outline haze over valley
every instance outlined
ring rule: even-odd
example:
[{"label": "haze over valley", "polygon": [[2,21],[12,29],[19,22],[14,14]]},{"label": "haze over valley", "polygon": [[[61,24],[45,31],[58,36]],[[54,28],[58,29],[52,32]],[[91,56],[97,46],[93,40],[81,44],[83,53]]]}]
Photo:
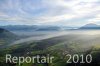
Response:
[{"label": "haze over valley", "polygon": [[[50,56],[54,56],[54,59],[51,61],[54,63],[47,63],[49,62],[42,63],[31,63],[33,62],[28,63],[24,62],[19,65],[22,66],[100,66],[100,0],[0,0],[0,66],[19,66],[18,63],[11,62],[7,62],[6,64],[6,55],[9,54],[10,54],[15,57],[30,57],[38,55],[41,57],[42,56],[46,56],[49,54]],[[67,63],[67,61],[68,60],[72,63]],[[68,57],[67,56],[67,55],[72,55]],[[28,61],[31,59],[29,58],[27,59],[30,59],[26,61]],[[35,58],[34,62],[37,60]],[[16,58],[12,58],[15,59],[16,61]],[[40,60],[42,59],[37,59]]]}]

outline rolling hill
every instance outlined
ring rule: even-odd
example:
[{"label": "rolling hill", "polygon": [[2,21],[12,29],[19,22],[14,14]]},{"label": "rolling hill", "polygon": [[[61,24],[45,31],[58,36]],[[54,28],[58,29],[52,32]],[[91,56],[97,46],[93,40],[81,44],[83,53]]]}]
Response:
[{"label": "rolling hill", "polygon": [[79,28],[80,29],[100,29],[100,26],[96,24],[90,23],[88,24],[87,24]]},{"label": "rolling hill", "polygon": [[2,28],[0,28],[0,49],[3,45],[4,47],[6,43],[6,45],[15,40],[19,37],[18,36],[7,30]]}]

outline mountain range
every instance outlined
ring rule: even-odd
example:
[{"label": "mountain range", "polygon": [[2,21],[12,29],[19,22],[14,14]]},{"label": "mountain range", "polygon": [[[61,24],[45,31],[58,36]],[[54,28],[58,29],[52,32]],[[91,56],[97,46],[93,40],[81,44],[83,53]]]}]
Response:
[{"label": "mountain range", "polygon": [[48,26],[42,25],[14,25],[0,26],[0,28],[1,28],[5,29],[9,31],[53,31],[66,30],[70,30],[70,29],[74,30],[78,29],[76,30],[81,29],[81,30],[84,29],[100,29],[100,25],[94,24],[95,23],[91,23],[87,24],[78,28],[79,27],[71,27],[63,26],[65,27],[61,26],[54,26],[46,25]]},{"label": "mountain range", "polygon": [[3,28],[10,31],[31,31],[29,30],[36,31],[51,31],[60,30],[60,27],[56,26],[51,26],[39,25],[9,25],[5,26],[0,26],[0,28]]}]

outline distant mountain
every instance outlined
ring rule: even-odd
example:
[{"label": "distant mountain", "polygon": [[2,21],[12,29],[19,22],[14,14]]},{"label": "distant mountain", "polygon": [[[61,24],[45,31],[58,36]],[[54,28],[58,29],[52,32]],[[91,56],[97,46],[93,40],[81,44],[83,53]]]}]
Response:
[{"label": "distant mountain", "polygon": [[87,24],[79,28],[80,29],[100,29],[100,26],[96,24],[90,23],[88,24]]},{"label": "distant mountain", "polygon": [[0,26],[0,27],[10,31],[15,31],[19,30],[17,31],[21,30],[25,31],[23,30],[27,31],[29,30],[33,30],[37,29],[37,26],[35,25],[30,26],[32,25],[28,26],[30,25],[9,25],[5,26]]},{"label": "distant mountain", "polygon": [[46,27],[41,27],[36,30],[37,31],[57,31],[61,29],[60,27],[54,26],[44,26]]},{"label": "distant mountain", "polygon": [[52,26],[46,25],[48,26],[40,25],[9,25],[5,26],[0,26],[0,28],[2,28],[6,29],[10,31],[31,31],[29,30],[34,31],[51,31],[54,30],[52,31],[56,30],[54,31],[59,30],[60,30],[60,27],[56,26]]}]

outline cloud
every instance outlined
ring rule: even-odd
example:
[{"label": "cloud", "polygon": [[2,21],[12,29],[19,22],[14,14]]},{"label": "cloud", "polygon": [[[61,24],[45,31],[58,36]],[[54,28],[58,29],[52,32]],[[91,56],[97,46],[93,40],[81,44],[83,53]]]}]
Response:
[{"label": "cloud", "polygon": [[88,22],[91,23],[100,23],[100,14],[97,14],[93,19],[89,19]]},{"label": "cloud", "polygon": [[78,1],[74,0],[1,0],[0,3],[0,21],[4,21],[9,23],[10,22],[14,23],[16,22],[24,24],[38,24],[55,25],[60,25],[58,24],[64,25],[68,25],[67,23],[69,23],[69,25],[72,25],[72,23],[75,24],[74,27],[77,23],[77,25],[84,24],[92,22],[95,23],[99,22],[100,18],[99,20],[100,17],[96,16],[99,15],[100,15],[100,1],[98,0],[76,0]]}]

